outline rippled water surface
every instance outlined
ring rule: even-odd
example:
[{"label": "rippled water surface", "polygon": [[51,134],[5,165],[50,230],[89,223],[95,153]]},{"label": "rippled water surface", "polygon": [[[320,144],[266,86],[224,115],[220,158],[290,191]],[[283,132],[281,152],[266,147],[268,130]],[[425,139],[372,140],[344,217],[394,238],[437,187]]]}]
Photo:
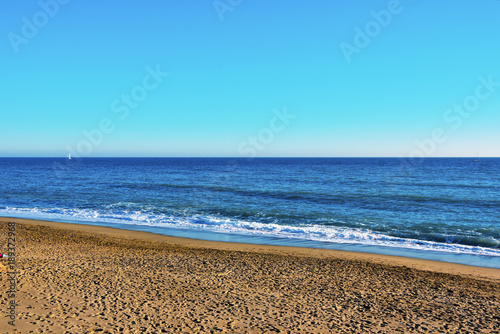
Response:
[{"label": "rippled water surface", "polygon": [[399,159],[357,158],[307,159],[232,159],[146,158],[31,159],[0,159],[0,180],[2,187],[0,198],[0,215],[105,225],[160,233],[218,240],[360,250],[446,260],[465,263],[500,267],[500,159],[493,158],[427,159],[410,164]]}]

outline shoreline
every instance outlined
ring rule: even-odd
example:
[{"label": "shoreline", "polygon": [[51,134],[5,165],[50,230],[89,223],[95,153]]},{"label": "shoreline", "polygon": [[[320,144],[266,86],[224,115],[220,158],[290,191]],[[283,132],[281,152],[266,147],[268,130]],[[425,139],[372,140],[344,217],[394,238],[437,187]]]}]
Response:
[{"label": "shoreline", "polygon": [[[27,219],[65,223],[98,226],[141,232],[149,232],[154,234],[208,241],[294,247],[320,249],[326,249],[352,252],[384,255],[467,265],[471,266],[500,269],[500,250],[496,248],[456,243],[440,242],[410,238],[397,238],[381,235],[382,239],[366,231],[361,233],[339,237],[327,238],[323,240],[310,236],[317,232],[300,231],[295,235],[281,235],[277,226],[270,226],[271,232],[267,234],[262,232],[258,226],[255,233],[248,231],[238,231],[232,232],[224,227],[220,230],[208,227],[184,226],[177,227],[173,224],[144,224],[133,221],[110,220],[99,218],[95,219],[69,216],[62,214],[57,214],[53,216],[44,214],[39,215],[6,210],[0,212],[0,217]],[[331,233],[345,233],[341,230]],[[369,233],[363,238],[363,233]],[[254,229],[250,225],[250,230]]]},{"label": "shoreline", "polygon": [[42,220],[7,217],[0,216],[0,222],[7,222],[12,221],[26,224],[44,226],[75,231],[104,234],[108,236],[168,243],[168,244],[185,247],[212,249],[226,251],[239,251],[310,257],[321,258],[326,258],[330,257],[351,260],[358,260],[387,265],[391,265],[446,274],[463,275],[484,279],[500,280],[500,269],[494,268],[468,265],[449,262],[430,260],[390,255],[338,250],[289,246],[267,245],[203,240],[163,235],[150,232],[138,231],[102,226],[57,222]]}]

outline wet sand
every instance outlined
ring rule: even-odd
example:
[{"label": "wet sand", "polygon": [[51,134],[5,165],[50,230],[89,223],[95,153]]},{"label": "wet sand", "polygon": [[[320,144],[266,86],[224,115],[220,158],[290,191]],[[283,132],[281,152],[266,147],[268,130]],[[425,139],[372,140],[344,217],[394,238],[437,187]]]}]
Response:
[{"label": "wet sand", "polygon": [[5,218],[0,218],[0,247],[7,247],[7,222],[16,221],[17,305],[15,327],[8,324],[9,287],[8,260],[0,259],[0,333],[270,333],[414,333],[437,332],[464,333],[500,333],[500,270],[389,256],[327,250],[214,242],[170,237],[147,233],[92,226]]}]

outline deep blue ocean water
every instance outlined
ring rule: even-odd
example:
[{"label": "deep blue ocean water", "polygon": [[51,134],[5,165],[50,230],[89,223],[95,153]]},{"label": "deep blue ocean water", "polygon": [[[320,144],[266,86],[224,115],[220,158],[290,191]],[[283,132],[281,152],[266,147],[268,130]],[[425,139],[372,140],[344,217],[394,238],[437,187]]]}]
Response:
[{"label": "deep blue ocean water", "polygon": [[201,158],[89,158],[81,159],[41,158],[0,158],[0,215],[100,225],[201,239],[350,250],[415,257],[500,268],[500,158],[431,158],[409,163],[401,159],[383,158],[265,158],[257,159]]}]

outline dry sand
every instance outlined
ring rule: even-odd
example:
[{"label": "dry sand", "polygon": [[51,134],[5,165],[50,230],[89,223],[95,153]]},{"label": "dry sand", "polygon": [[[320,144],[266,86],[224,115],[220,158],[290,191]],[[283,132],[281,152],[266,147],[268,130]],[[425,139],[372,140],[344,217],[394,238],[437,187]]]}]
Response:
[{"label": "dry sand", "polygon": [[428,332],[473,333],[500,333],[500,270],[405,258],[338,251],[209,242],[100,227],[5,218],[0,218],[0,253],[7,240],[7,221],[16,221],[17,293],[16,326],[8,325],[8,261],[0,259],[0,333],[273,333],[424,333]]}]

